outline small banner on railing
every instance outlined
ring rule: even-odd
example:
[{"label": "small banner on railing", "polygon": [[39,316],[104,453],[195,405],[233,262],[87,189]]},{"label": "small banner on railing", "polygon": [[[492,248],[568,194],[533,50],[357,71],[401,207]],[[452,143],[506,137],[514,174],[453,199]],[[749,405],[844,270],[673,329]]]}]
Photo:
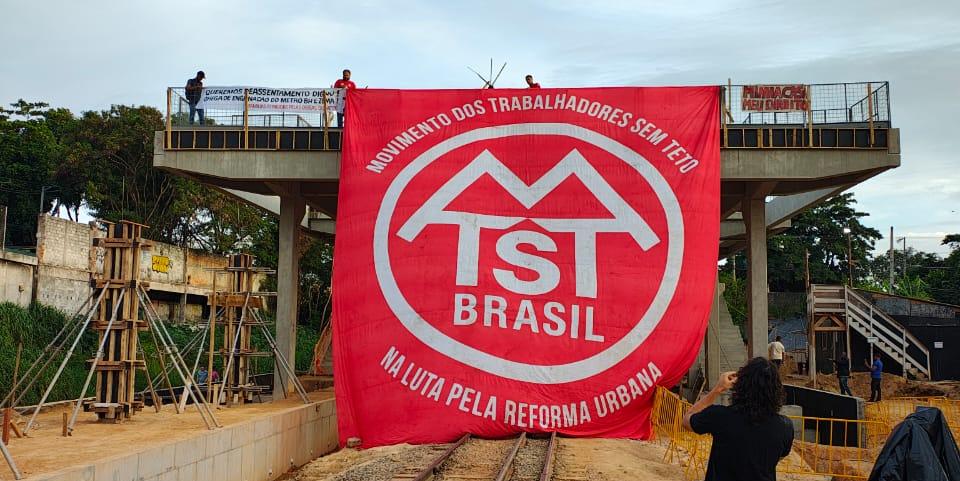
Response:
[{"label": "small banner on railing", "polygon": [[772,112],[806,111],[810,109],[810,99],[808,86],[801,84],[791,84],[787,85],[746,85],[742,86],[741,109],[745,111]]},{"label": "small banner on railing", "polygon": [[405,442],[450,442],[466,432],[493,439],[521,431],[607,437],[648,438],[651,405],[656,385],[672,386],[684,375],[698,353],[708,319],[715,282],[719,228],[719,92],[717,87],[511,90],[354,90],[348,97],[338,207],[334,281],[336,395],[341,443],[358,436],[365,447]]},{"label": "small banner on railing", "polygon": [[294,88],[290,89],[278,88],[243,87],[204,87],[200,100],[196,107],[200,109],[243,110],[245,101],[245,89],[247,93],[247,104],[250,111],[318,111],[343,112],[345,90],[328,88]]}]

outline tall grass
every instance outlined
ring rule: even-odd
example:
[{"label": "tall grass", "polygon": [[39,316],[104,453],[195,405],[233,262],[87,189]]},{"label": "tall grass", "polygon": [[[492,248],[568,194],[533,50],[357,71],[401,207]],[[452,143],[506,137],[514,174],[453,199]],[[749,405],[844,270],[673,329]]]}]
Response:
[{"label": "tall grass", "polygon": [[[1,303],[0,308],[0,392],[5,396],[11,389],[15,367],[17,347],[22,341],[23,347],[20,364],[20,378],[31,363],[43,354],[43,350],[69,319],[63,312],[55,308],[38,304],[25,308],[9,303]],[[91,357],[96,348],[97,335],[93,332],[85,332],[73,355],[47,400],[52,401],[76,398],[85,379],[87,368],[86,360]],[[43,391],[51,381],[57,367],[62,359],[62,355],[57,355],[43,374],[27,393],[21,404],[33,404],[39,401]]]},{"label": "tall grass", "polygon": [[[12,385],[16,354],[19,343],[23,344],[20,365],[20,378],[33,361],[42,355],[44,349],[68,320],[68,316],[58,309],[36,303],[27,308],[9,303],[0,303],[0,399],[8,394]],[[84,335],[47,400],[49,402],[78,398],[89,367],[88,360],[94,357],[97,347],[97,335],[91,328]],[[308,370],[312,361],[313,347],[320,334],[311,326],[299,325],[297,335],[297,350],[296,368],[299,373]],[[63,358],[63,353],[59,353],[53,360],[38,381],[29,390],[20,405],[37,404]],[[146,357],[147,368],[152,378],[161,371],[160,352],[156,347],[150,331],[140,333],[140,338]],[[183,349],[200,329],[197,325],[176,325],[166,324],[167,329],[179,349]],[[253,358],[253,373],[271,372],[273,368],[273,359]],[[268,351],[269,347],[259,328],[255,328],[251,342],[259,350]],[[181,351],[181,355],[191,368],[198,351],[194,349],[189,352]],[[137,373],[136,390],[147,389],[147,379],[141,371]],[[175,370],[170,370],[170,382],[175,386],[184,384]],[[224,370],[218,354],[213,365],[222,374]],[[206,347],[209,343],[204,341],[203,352],[200,365],[206,365]],[[217,348],[223,347],[222,329],[218,329]],[[160,390],[164,385],[161,379],[155,387]],[[94,390],[92,385],[87,394],[91,396]],[[164,357],[164,362],[169,364],[169,360]]]}]

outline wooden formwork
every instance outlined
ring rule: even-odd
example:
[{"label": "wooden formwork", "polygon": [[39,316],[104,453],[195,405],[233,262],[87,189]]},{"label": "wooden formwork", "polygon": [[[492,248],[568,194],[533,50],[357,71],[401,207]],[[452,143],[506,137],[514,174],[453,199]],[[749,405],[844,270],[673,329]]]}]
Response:
[{"label": "wooden formwork", "polygon": [[[268,390],[268,386],[258,385],[253,381],[252,360],[257,357],[272,358],[273,352],[259,351],[251,342],[254,328],[264,328],[263,317],[257,314],[266,306],[266,298],[276,293],[255,291],[254,281],[257,274],[271,274],[272,270],[254,267],[254,256],[247,254],[234,254],[229,256],[228,267],[214,270],[215,278],[213,292],[207,300],[210,307],[209,338],[207,349],[207,373],[214,373],[214,358],[219,355],[224,370],[220,384],[207,382],[208,398],[217,403],[223,402],[227,405],[240,404],[253,401],[255,397]],[[223,337],[216,336],[218,327]],[[218,337],[222,345],[217,346]]]},{"label": "wooden formwork", "polygon": [[[131,417],[143,408],[143,400],[134,398],[136,371],[146,369],[144,360],[139,355],[138,332],[148,330],[147,322],[141,318],[140,296],[129,294],[129,290],[148,289],[148,284],[139,280],[141,252],[151,248],[151,242],[142,238],[144,225],[128,221],[107,224],[107,237],[94,239],[94,245],[104,249],[104,270],[92,280],[93,288],[106,290],[100,301],[92,328],[98,332],[99,345],[104,346],[102,359],[96,362],[95,370],[96,380],[95,400],[84,403],[85,411],[95,412],[101,422],[118,422]],[[114,322],[110,322],[113,311],[117,312]]]}]

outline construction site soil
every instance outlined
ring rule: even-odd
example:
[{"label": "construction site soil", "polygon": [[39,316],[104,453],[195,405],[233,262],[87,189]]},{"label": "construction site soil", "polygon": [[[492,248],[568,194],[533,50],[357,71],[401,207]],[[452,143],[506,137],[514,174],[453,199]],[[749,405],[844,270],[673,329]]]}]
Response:
[{"label": "construction site soil", "polygon": [[[81,462],[88,463],[92,460],[106,458],[147,449],[159,443],[185,439],[208,431],[196,409],[191,404],[183,414],[177,414],[173,405],[165,405],[159,414],[149,406],[121,424],[98,423],[94,414],[81,412],[71,436],[62,437],[62,415],[71,411],[69,406],[59,406],[40,413],[34,426],[25,438],[12,438],[9,448],[25,477],[55,471]],[[219,409],[215,413],[218,420],[224,426],[246,422],[261,416],[282,411],[299,405],[303,402],[295,396],[284,400]],[[333,398],[333,389],[309,393],[309,400],[316,401]],[[18,419],[22,428],[30,417],[26,415]]]},{"label": "construction site soil", "polygon": [[[960,399],[960,381],[922,381],[910,380],[895,375],[887,374],[883,376],[881,387],[883,398],[888,399],[899,397],[946,397],[950,399]],[[836,375],[818,375],[816,385],[805,376],[789,374],[785,376],[785,383],[798,386],[813,387],[832,392],[839,393],[839,384]],[[870,374],[865,373],[853,373],[848,383],[854,395],[865,399],[870,398]]]},{"label": "construction site soil", "polygon": [[[682,466],[665,462],[666,446],[661,443],[620,439],[561,438],[558,442],[552,481],[681,481],[686,479]],[[388,481],[401,474],[410,466],[425,466],[442,451],[442,445],[417,445],[401,444],[363,450],[345,449],[317,459],[303,467],[291,477],[297,481]],[[498,466],[503,456],[514,440],[480,442],[471,449],[469,459],[453,457],[449,462],[456,464],[461,461],[476,469],[471,476],[459,475],[455,479],[493,479],[491,466]],[[543,439],[529,439],[525,448],[518,452],[511,481],[538,480],[543,463],[542,453],[547,441]],[[780,481],[828,481],[828,477],[805,474],[779,474]],[[789,459],[797,467],[803,463],[799,453],[794,452]],[[445,479],[442,467],[436,479]]]}]

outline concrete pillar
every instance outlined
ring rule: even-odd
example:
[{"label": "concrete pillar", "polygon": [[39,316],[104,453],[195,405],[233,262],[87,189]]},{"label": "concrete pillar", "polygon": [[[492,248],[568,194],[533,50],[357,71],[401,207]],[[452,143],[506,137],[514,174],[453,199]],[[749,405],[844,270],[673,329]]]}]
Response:
[{"label": "concrete pillar", "polygon": [[765,205],[764,196],[750,196],[745,198],[742,204],[747,237],[747,255],[748,267],[746,296],[748,312],[747,326],[748,342],[748,358],[767,356],[766,347],[768,343],[768,294],[767,271],[767,245]]},{"label": "concrete pillar", "polygon": [[723,292],[722,285],[717,281],[712,303],[709,321],[705,337],[704,350],[704,361],[705,367],[704,372],[706,388],[713,387],[720,374],[720,335],[719,331],[720,313],[720,297]]},{"label": "concrete pillar", "polygon": [[[300,253],[299,244],[300,227],[305,213],[305,203],[298,195],[281,196],[279,231],[277,281],[276,337],[279,350],[292,367],[295,363],[296,349],[296,335],[298,304],[299,270]],[[288,375],[279,375],[279,366],[275,362],[273,398],[282,399],[285,392],[294,392]]]}]

